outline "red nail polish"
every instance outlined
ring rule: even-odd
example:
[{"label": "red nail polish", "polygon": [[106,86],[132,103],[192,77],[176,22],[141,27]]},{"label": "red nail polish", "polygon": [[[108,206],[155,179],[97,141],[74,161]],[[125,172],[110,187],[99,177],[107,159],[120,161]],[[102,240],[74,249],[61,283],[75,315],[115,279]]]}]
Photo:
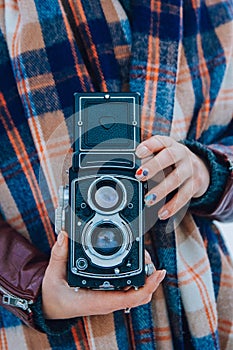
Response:
[{"label": "red nail polish", "polygon": [[140,167],[136,172],[137,177],[138,176],[141,176],[143,172],[143,171]]}]

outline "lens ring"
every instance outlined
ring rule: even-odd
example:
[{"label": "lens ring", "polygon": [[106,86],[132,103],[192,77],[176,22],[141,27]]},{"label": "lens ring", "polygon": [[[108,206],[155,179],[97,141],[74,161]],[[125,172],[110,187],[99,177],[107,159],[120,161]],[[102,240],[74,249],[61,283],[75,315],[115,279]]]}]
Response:
[{"label": "lens ring", "polygon": [[94,228],[91,234],[91,241],[93,249],[99,254],[102,255],[107,256],[116,254],[120,249],[122,247],[123,241],[123,235],[121,229],[114,224],[110,223],[102,223]]},{"label": "lens ring", "polygon": [[[99,266],[108,267],[115,266],[121,263],[128,254],[131,248],[133,240],[133,236],[129,226],[120,218],[118,214],[112,217],[111,220],[101,219],[101,216],[97,214],[93,221],[88,222],[83,231],[82,235],[81,242],[86,254],[95,265]],[[102,231],[103,228],[109,230],[107,233]]]},{"label": "lens ring", "polygon": [[91,208],[97,212],[102,214],[107,215],[113,214],[120,211],[126,206],[127,198],[126,190],[124,186],[121,181],[116,178],[112,176],[102,176],[95,180],[91,185],[88,191],[88,203]]}]

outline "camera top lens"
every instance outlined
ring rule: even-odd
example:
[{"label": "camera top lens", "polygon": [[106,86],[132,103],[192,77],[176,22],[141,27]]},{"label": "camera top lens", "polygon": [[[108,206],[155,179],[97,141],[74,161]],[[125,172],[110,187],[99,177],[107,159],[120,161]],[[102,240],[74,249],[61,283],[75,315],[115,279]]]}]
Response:
[{"label": "camera top lens", "polygon": [[93,182],[90,187],[88,193],[88,203],[92,209],[100,213],[107,215],[112,214],[121,210],[125,207],[126,203],[126,191],[124,186],[117,178],[109,176],[103,176]]},{"label": "camera top lens", "polygon": [[114,188],[110,186],[103,186],[98,189],[95,194],[95,200],[99,207],[106,209],[109,209],[115,207],[119,200],[119,196],[115,188]]}]

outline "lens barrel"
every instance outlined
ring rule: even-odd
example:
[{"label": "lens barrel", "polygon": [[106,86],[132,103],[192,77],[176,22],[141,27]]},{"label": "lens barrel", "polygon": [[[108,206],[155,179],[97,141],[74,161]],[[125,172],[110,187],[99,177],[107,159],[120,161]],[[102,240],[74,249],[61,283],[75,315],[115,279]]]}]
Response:
[{"label": "lens barrel", "polygon": [[118,179],[111,176],[103,176],[103,177],[96,179],[91,185],[88,192],[88,203],[91,208],[97,212],[106,215],[113,214],[121,210],[125,207],[127,200],[126,190],[123,184]]}]

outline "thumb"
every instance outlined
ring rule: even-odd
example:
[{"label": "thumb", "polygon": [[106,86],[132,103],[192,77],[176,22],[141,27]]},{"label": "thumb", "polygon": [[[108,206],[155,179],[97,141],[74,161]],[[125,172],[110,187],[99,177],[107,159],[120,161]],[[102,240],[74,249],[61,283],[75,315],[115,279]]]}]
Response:
[{"label": "thumb", "polygon": [[57,277],[62,279],[66,278],[66,267],[68,256],[68,239],[67,234],[63,231],[61,231],[58,236],[57,240],[52,249],[49,263],[48,268],[50,273]]}]

